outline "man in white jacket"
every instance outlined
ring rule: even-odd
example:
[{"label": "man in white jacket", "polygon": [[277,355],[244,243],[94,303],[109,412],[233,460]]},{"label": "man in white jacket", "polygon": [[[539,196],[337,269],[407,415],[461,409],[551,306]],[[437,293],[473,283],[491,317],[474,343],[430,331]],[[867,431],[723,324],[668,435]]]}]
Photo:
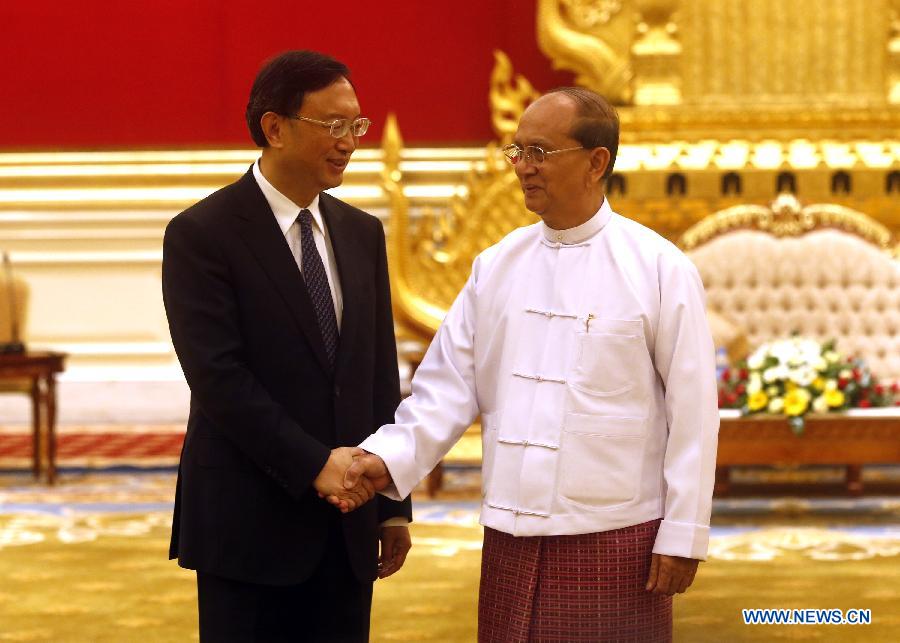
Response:
[{"label": "man in white jacket", "polygon": [[546,640],[670,640],[672,629],[671,596],[686,591],[707,551],[718,425],[713,345],[705,315],[704,292],[696,269],[677,248],[654,232],[613,212],[605,196],[605,183],[612,170],[618,145],[618,117],[604,97],[580,88],[562,88],[537,99],[523,114],[513,144],[504,149],[520,180],[527,206],[544,221],[515,231],[476,258],[470,278],[446,316],[412,382],[412,395],[399,406],[394,420],[359,445],[368,452],[347,471],[347,485],[366,474],[391,498],[402,499],[425,477],[480,414],[483,433],[483,495],[481,521],[485,528],[479,607],[479,641]]}]

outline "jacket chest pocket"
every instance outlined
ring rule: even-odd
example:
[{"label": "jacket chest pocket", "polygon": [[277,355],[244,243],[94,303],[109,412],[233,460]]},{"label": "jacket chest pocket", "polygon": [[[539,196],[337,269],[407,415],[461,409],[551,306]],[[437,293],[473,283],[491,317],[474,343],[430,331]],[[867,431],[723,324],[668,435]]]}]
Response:
[{"label": "jacket chest pocket", "polygon": [[[629,406],[633,411],[646,413],[646,408],[641,409],[646,403],[648,395],[647,386],[648,371],[650,359],[644,338],[642,320],[615,320],[593,319],[587,332],[577,332],[573,366],[569,380],[572,388],[594,399],[595,404],[615,403],[617,415],[633,415],[633,413],[621,413]],[[600,412],[600,407],[591,411]]]}]

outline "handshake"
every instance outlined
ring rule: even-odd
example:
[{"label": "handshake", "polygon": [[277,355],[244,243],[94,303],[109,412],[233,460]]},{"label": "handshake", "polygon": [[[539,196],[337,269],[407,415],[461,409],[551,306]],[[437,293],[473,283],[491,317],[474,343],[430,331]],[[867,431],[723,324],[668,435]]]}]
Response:
[{"label": "handshake", "polygon": [[332,450],[328,460],[314,481],[313,484],[320,498],[324,498],[344,514],[358,508],[373,498],[376,493],[391,484],[392,480],[384,462],[379,456],[369,453],[358,447],[340,447]]}]

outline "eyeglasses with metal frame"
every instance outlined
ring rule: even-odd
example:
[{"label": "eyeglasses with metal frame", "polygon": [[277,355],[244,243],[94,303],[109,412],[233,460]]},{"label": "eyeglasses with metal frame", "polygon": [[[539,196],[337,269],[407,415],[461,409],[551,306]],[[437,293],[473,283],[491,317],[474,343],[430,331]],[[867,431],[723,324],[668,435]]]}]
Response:
[{"label": "eyeglasses with metal frame", "polygon": [[354,137],[361,137],[366,133],[371,123],[370,119],[361,117],[353,120],[347,119],[336,119],[329,121],[323,121],[296,115],[287,115],[289,118],[312,123],[329,128],[329,135],[335,138],[343,138],[348,132],[352,132]]},{"label": "eyeglasses with metal frame", "polygon": [[531,145],[521,148],[515,144],[509,144],[500,150],[511,164],[515,165],[523,159],[536,165],[540,165],[544,161],[546,157],[555,154],[571,151],[589,149],[582,146],[547,151],[540,147],[535,145]]}]

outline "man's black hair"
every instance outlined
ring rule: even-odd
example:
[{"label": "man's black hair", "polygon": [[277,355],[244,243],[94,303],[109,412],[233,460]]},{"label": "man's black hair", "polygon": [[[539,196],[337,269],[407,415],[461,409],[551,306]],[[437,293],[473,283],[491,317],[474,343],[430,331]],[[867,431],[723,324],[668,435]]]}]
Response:
[{"label": "man's black hair", "polygon": [[298,112],[307,93],[324,89],[342,77],[349,80],[349,70],[346,65],[322,53],[305,50],[285,52],[267,61],[260,70],[252,86],[245,114],[248,127],[254,143],[260,147],[267,147],[268,143],[261,126],[261,117],[267,112],[273,112],[284,115],[292,115]]}]

